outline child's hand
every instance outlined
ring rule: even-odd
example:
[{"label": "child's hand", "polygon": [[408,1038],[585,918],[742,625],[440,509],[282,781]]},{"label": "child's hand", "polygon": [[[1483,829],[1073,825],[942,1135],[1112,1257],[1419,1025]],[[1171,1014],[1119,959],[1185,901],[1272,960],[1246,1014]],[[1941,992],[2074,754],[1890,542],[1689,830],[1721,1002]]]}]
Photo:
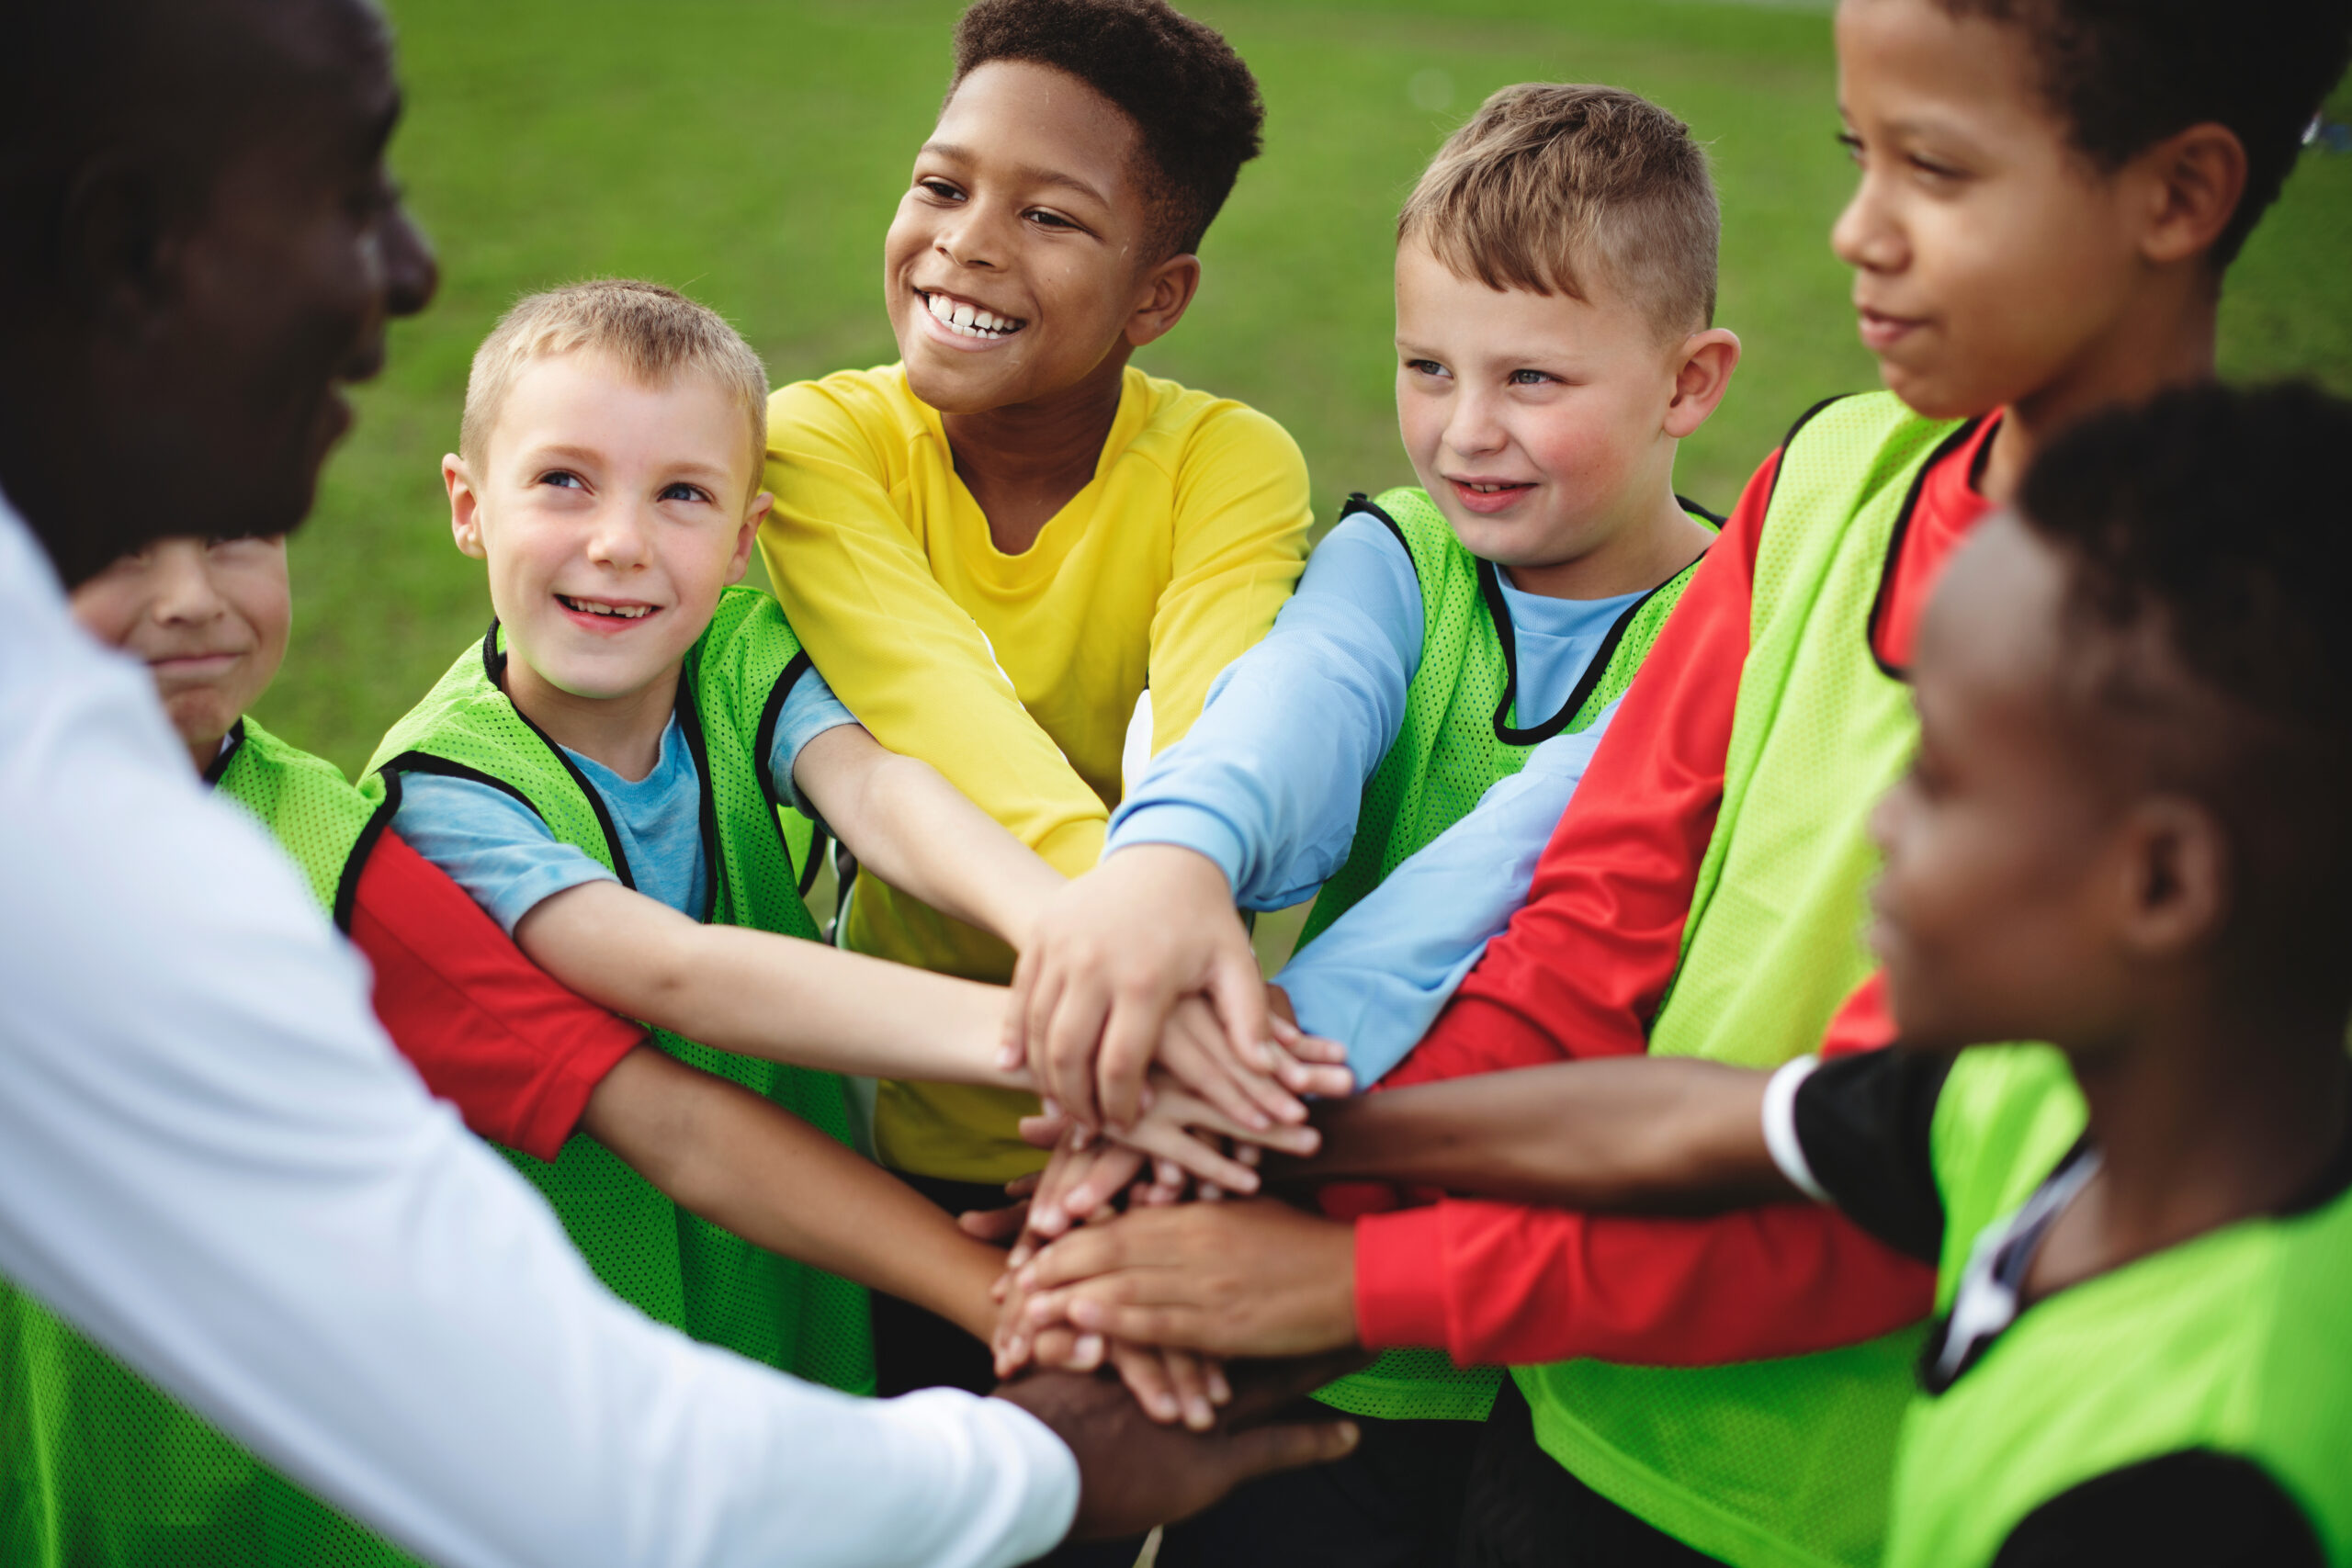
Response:
[{"label": "child's hand", "polygon": [[[1003,1066],[1029,1066],[1038,1087],[1082,1122],[1126,1127],[1140,1114],[1147,1069],[1158,1052],[1170,1012],[1181,998],[1206,993],[1222,1022],[1212,1046],[1235,1077],[1274,1071],[1265,997],[1254,953],[1233,908],[1231,890],[1216,863],[1190,850],[1148,843],[1121,850],[1055,897],[1035,920],[1016,968],[1005,1027]],[[1257,1115],[1237,1115],[1246,1124],[1256,1124]]]},{"label": "child's hand", "polygon": [[1107,1359],[1145,1412],[1161,1425],[1181,1421],[1192,1430],[1204,1431],[1215,1426],[1216,1408],[1230,1401],[1231,1392],[1220,1361],[1191,1352],[1114,1340],[1057,1325],[1033,1336],[1023,1325],[1028,1298],[1008,1276],[1001,1315],[991,1341],[995,1376],[1001,1381],[1010,1380],[1029,1366],[1091,1372]]},{"label": "child's hand", "polygon": [[1108,1340],[1122,1338],[1227,1357],[1295,1356],[1338,1348],[1354,1344],[1354,1227],[1267,1201],[1133,1210],[1116,1219],[1083,1227],[1055,1242],[1013,1274],[1014,1288],[1027,1297],[1019,1331],[1032,1339],[1057,1325]]}]

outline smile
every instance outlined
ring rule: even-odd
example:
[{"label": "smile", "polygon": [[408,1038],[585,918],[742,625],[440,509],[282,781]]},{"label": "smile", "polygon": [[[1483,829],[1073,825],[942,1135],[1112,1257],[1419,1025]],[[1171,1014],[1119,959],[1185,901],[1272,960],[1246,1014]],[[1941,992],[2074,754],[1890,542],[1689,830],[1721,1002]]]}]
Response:
[{"label": "smile", "polygon": [[1500,511],[1511,505],[1523,495],[1536,488],[1532,482],[1456,479],[1449,476],[1448,480],[1460,504],[1472,513],[1489,513]]},{"label": "smile", "polygon": [[942,292],[917,289],[930,315],[955,335],[985,340],[1001,339],[1016,333],[1028,325],[1025,320],[1000,316],[969,301],[957,299]]},{"label": "smile", "polygon": [[554,596],[568,610],[576,614],[625,621],[641,619],[654,612],[656,606],[640,603],[629,604],[610,603],[577,598],[559,593]]}]

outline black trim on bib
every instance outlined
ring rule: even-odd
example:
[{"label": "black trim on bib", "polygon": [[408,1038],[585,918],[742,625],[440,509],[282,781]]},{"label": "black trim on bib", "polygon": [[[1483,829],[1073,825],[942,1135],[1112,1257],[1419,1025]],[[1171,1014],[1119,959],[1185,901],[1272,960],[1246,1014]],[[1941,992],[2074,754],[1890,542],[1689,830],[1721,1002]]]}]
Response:
[{"label": "black trim on bib", "polygon": [[226,771],[245,740],[245,723],[241,716],[227,734],[214,759],[203,773],[202,781],[208,788],[216,787],[225,775]]},{"label": "black trim on bib", "polygon": [[1533,745],[1556,736],[1566,727],[1605,677],[1619,647],[1634,620],[1657,593],[1694,570],[1704,556],[1703,551],[1691,563],[1644,594],[1622,613],[1587,664],[1577,682],[1558,711],[1535,726],[1521,728],[1509,725],[1516,697],[1519,676],[1514,632],[1495,563],[1477,557],[1478,581],[1505,662],[1506,677],[1503,694],[1492,721],[1497,739],[1513,746]]},{"label": "black trim on bib", "polygon": [[1694,514],[1706,520],[1719,532],[1727,525],[1728,517],[1692,501],[1678,492],[1674,497],[1677,503],[1687,514]]},{"label": "black trim on bib", "polygon": [[[509,706],[517,717],[542,743],[588,800],[604,836],[616,875],[625,888],[638,888],[605,800],[560,745],[557,743],[508,696]],[[484,671],[491,685],[503,696],[503,677],[507,657],[496,648],[500,621],[493,615],[482,646]],[[517,788],[477,775],[496,783],[527,805],[531,802]]]},{"label": "black trim on bib", "polygon": [[1375,519],[1390,532],[1404,551],[1419,583],[1419,564],[1398,523],[1385,511],[1359,491],[1351,493],[1342,507],[1334,526],[1357,513],[1366,514]]},{"label": "black trim on bib", "polygon": [[1869,395],[1865,393],[1842,393],[1825,398],[1802,413],[1784,434],[1778,447],[1779,460],[1775,463],[1773,476],[1765,498],[1764,517],[1769,518],[1780,478],[1785,468],[1788,448],[1802,430],[1818,415],[1834,404],[1851,398]]},{"label": "black trim on bib", "polygon": [[[762,788],[773,814],[788,808],[777,795],[769,765],[782,709],[799,679],[814,667],[806,649],[797,650],[784,669],[763,705],[753,740],[754,759]],[[822,822],[810,816],[813,831],[805,864],[797,868],[796,886],[804,901],[812,889],[822,865],[829,835]],[[792,848],[785,835],[780,816],[774,822],[787,865],[793,863]]]},{"label": "black trim on bib", "polygon": [[1866,648],[1874,664],[1887,678],[1908,684],[1908,667],[1895,667],[1882,657],[1879,650],[1881,625],[1891,597],[1894,580],[1911,523],[1928,475],[1981,428],[1986,416],[1980,415],[1964,423],[1940,442],[1917,471],[1893,525],[1881,570],[1880,580],[1865,628]]},{"label": "black trim on bib", "polygon": [[401,797],[398,775],[384,774],[385,797],[377,807],[356,838],[340,874],[333,908],[333,921],[345,936],[350,936],[357,887],[368,862],[396,813]]},{"label": "black trim on bib", "polygon": [[714,784],[698,705],[700,683],[698,660],[689,660],[681,669],[673,710],[698,775],[698,823],[707,871],[707,903],[697,919],[704,924],[714,923],[722,887],[726,886],[716,810]]}]

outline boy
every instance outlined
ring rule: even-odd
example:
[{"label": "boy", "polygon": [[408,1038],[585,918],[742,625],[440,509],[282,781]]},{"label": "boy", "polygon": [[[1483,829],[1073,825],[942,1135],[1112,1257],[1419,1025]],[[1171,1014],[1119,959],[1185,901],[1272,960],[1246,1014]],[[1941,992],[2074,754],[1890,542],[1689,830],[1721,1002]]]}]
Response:
[{"label": "boy", "polygon": [[[168,539],[111,564],[73,592],[74,616],[93,637],[142,659],[198,773],[277,835],[375,971],[377,1008],[397,1044],[481,1134],[553,1160],[575,1125],[605,1144],[684,1209],[766,1248],[831,1267],[867,1285],[903,1293],[980,1334],[992,1323],[1000,1254],[964,1236],[915,1194],[761,1097],[644,1045],[643,1032],[560,987],[523,956],[464,893],[386,828],[387,806],[243,716],[276,676],[291,615],[282,538]],[[407,1558],[287,1483],[31,1302],[0,1284],[1,1384],[24,1392],[1,1404],[0,1486],[13,1500],[0,1509],[0,1558],[11,1562],[292,1564],[321,1561],[407,1562]]]},{"label": "boy", "polygon": [[[1883,860],[1871,934],[1901,1036],[1895,1047],[1765,1072],[1663,1059],[1555,1066],[1412,1089],[1329,1108],[1321,1171],[1364,1172],[1573,1203],[1677,1207],[1811,1199],[1838,1205],[1891,1246],[1938,1266],[1937,1309],[1895,1467],[1886,1562],[2290,1563],[2352,1562],[2352,1366],[2340,1337],[2352,1300],[2352,648],[2335,592],[2352,545],[2308,505],[2352,440],[2352,406],[2296,386],[2243,394],[2208,386],[2091,419],[2052,444],[2027,476],[2018,513],[1986,523],[1945,573],[1917,638],[1917,757],[1871,818]],[[1544,1525],[1551,1483],[1522,1469],[1520,1519]]]},{"label": "boy", "polygon": [[[1417,1039],[1429,1016],[1397,1030],[1393,990],[1438,991],[1419,973],[1476,950],[1525,893],[1494,873],[1493,840],[1522,840],[1528,870],[1602,728],[1713,534],[1672,491],[1674,453],[1722,399],[1739,354],[1736,337],[1713,323],[1719,217],[1704,156],[1680,120],[1634,95],[1605,87],[1527,84],[1500,90],[1440,149],[1400,212],[1396,262],[1397,402],[1404,444],[1422,487],[1356,503],[1318,549],[1272,634],[1227,671],[1190,736],[1161,752],[1114,818],[1104,864],[1060,895],[1023,968],[1042,1001],[1060,997],[1050,1043],[1093,1036],[1076,998],[1122,988],[1152,957],[1225,946],[1251,962],[1234,908],[1282,908],[1322,887],[1298,957],[1281,977],[1305,1029],[1348,1041],[1357,1078],[1368,1082]],[[1365,1439],[1341,1470],[1256,1488],[1170,1538],[1170,1561],[1284,1561],[1302,1550],[1331,1551],[1353,1562],[1415,1561],[1451,1548],[1462,1477],[1499,1374],[1408,1351],[1317,1395],[1361,1418]],[[1419,892],[1410,901],[1366,894],[1462,818],[1492,790],[1450,846],[1420,854]],[[1093,1086],[1083,1064],[1053,1080],[1063,1106],[1091,1117]],[[1464,866],[1458,896],[1426,896],[1431,856]],[[1368,999],[1354,975],[1383,968],[1412,976]],[[1159,1023],[1137,1007],[1105,1034],[1104,1057],[1116,1056],[1125,1029]],[[1331,943],[1351,980],[1330,985],[1317,961]],[[1412,1484],[1356,1485],[1391,1466]],[[1189,976],[1151,975],[1165,998]]]},{"label": "boy", "polygon": [[[1305,462],[1280,426],[1249,408],[1145,376],[1128,358],[1177,326],[1200,285],[1200,241],[1257,144],[1262,112],[1250,71],[1217,33],[1154,0],[980,0],[957,25],[952,88],[885,241],[885,297],[902,361],[782,389],[769,410],[768,485],[777,498],[762,539],[781,603],[810,654],[883,746],[924,760],[1064,874],[1092,866],[1119,784],[1123,740],[1147,685],[1155,746],[1185,733],[1215,673],[1261,637],[1300,573],[1310,517]],[[1027,1098],[902,1080],[881,1085],[874,1118],[877,1155],[955,1209],[995,1206],[1001,1184],[1042,1162],[1014,1134]],[[1007,945],[931,905],[881,867],[862,867],[841,922],[842,945],[954,975],[1001,981],[1012,967]],[[885,1315],[883,1337],[909,1353],[885,1388],[946,1381],[988,1387],[985,1358],[965,1358],[959,1334],[937,1359],[925,1324]]]},{"label": "boy", "polygon": [[[832,699],[771,599],[735,586],[769,498],[758,490],[766,389],[760,362],[724,321],[657,285],[604,281],[532,296],[509,312],[475,356],[459,453],[443,460],[458,547],[488,564],[493,629],[385,739],[369,772],[394,794],[399,830],[474,897],[535,963],[592,999],[654,1024],[671,1053],[766,1097],[838,1141],[850,1134],[841,1082],[830,1070],[910,1069],[991,1084],[1023,1081],[991,1067],[1002,992],[832,951],[814,939],[782,835],[780,808],[808,801],[853,851],[945,908],[1012,940],[1057,875],[919,761],[885,752]],[[838,1387],[871,1387],[863,1292],[680,1214],[594,1138],[576,1138],[551,1162],[520,1158],[616,1292],[702,1337]],[[889,1247],[856,1205],[823,1205],[837,1243]],[[1216,1180],[1255,1185],[1248,1168],[1199,1145],[1163,1150]],[[895,1199],[906,1190],[845,1154],[825,1153]],[[1243,1131],[1211,1112],[1202,1124]]]},{"label": "boy", "polygon": [[[1844,110],[1861,182],[1832,240],[1857,274],[1857,310],[1894,395],[1849,399],[1815,411],[1756,477],[1656,650],[1675,679],[1635,682],[1539,867],[1530,900],[1395,1083],[1577,1056],[1650,1052],[1769,1066],[1814,1050],[1832,1025],[1849,1038],[1886,1036],[1871,987],[1860,942],[1867,805],[1898,772],[1917,739],[1902,681],[1919,606],[1951,547],[2011,490],[2033,451],[2085,414],[2210,372],[2220,276],[2292,166],[2303,124],[2344,66],[2352,20],[2341,4],[2209,8],[2062,0],[2009,9],[1930,0],[1847,0],[1837,18]],[[1689,1363],[1785,1357],[1831,1319],[1845,1341],[1917,1319],[1928,1304],[1923,1273],[1841,1220],[1788,1209],[1665,1226],[1489,1202],[1448,1202],[1287,1236],[1295,1289],[1256,1279],[1248,1290],[1262,1337],[1443,1346],[1460,1361],[1508,1360],[1534,1416],[1519,1428],[1577,1492],[1577,1530],[1632,1561],[1687,1562],[1693,1551],[1740,1563],[1874,1562],[1883,1531],[1884,1467],[1909,1351],[1900,1337],[1825,1357],[1691,1371]],[[1239,1258],[1234,1215],[1179,1218],[1209,1256]],[[1351,1281],[1334,1314],[1329,1280]]]}]

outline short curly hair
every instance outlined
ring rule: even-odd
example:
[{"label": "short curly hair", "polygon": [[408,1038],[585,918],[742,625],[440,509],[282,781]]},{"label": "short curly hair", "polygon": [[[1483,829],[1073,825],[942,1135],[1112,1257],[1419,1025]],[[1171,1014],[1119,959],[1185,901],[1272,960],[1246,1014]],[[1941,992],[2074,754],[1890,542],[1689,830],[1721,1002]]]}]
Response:
[{"label": "short curly hair", "polygon": [[2062,679],[2103,766],[2131,769],[2142,784],[2189,795],[2211,808],[2232,840],[2234,945],[2281,983],[2308,987],[2315,972],[2352,977],[2352,621],[2343,599],[2352,570],[2352,530],[2343,526],[2339,464],[2352,446],[2352,405],[2300,382],[2245,391],[2209,385],[2165,393],[2144,407],[2098,414],[2054,441],[2031,467],[2018,501],[2026,526],[2058,550],[2068,570]]},{"label": "short curly hair", "polygon": [[1154,259],[1195,251],[1236,182],[1239,168],[1260,152],[1264,109],[1255,78],[1219,32],[1174,10],[1162,0],[977,0],[960,18],[954,36],[955,71],[950,94],[972,71],[995,61],[1027,62],[1064,72],[1099,92],[1135,124],[1153,218]]},{"label": "short curly hair", "polygon": [[2043,96],[2068,125],[2076,147],[2102,169],[2114,169],[2164,139],[2198,123],[2220,123],[2237,136],[2247,156],[2247,182],[2235,213],[2211,253],[2217,268],[2233,261],[2294,167],[2308,126],[2352,57],[2352,4],[2335,0],[1937,0],[1949,15],[1982,17],[2027,30]]}]

